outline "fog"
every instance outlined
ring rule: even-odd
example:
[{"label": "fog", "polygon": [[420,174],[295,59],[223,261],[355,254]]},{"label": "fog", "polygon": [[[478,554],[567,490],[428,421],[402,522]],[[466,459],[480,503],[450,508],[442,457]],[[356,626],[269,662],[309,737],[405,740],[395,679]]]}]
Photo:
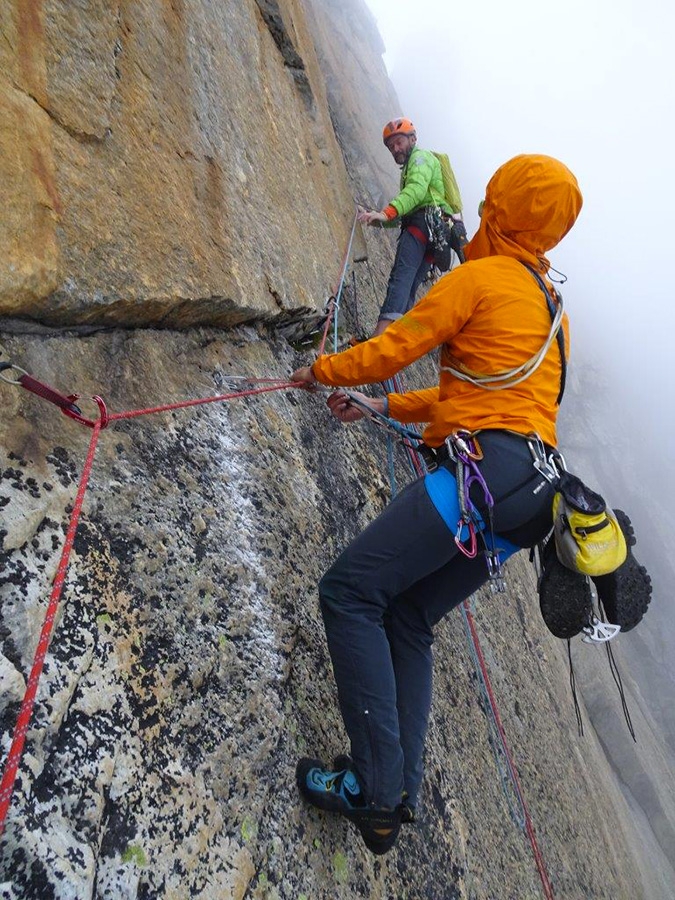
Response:
[{"label": "fog", "polygon": [[[597,448],[598,465],[568,455],[568,466],[583,475],[601,471],[604,481],[598,486],[614,504],[628,510],[636,525],[638,558],[650,565],[655,587],[651,609],[642,626],[621,639],[639,688],[659,717],[663,731],[675,749],[674,596],[675,567],[670,549],[675,521],[675,398],[672,353],[675,319],[671,295],[670,261],[675,255],[675,198],[673,121],[675,117],[674,8],[665,0],[575,0],[553,5],[533,0],[486,0],[462,4],[433,0],[367,0],[387,48],[384,59],[402,106],[390,114],[411,117],[417,128],[419,146],[448,152],[462,192],[468,234],[478,227],[477,207],[492,172],[510,157],[523,152],[545,153],[563,160],[577,176],[585,201],[578,223],[548,258],[568,279],[562,289],[571,324],[572,350],[570,370],[589,402],[571,401],[575,426],[586,427],[591,410],[593,428],[604,436]],[[630,452],[607,453],[607,445],[628,447]],[[385,123],[372,122],[375,131]]]},{"label": "fog", "polygon": [[[675,506],[675,386],[671,349],[675,327],[669,264],[674,254],[675,181],[673,177],[675,94],[672,36],[675,31],[675,11],[666,0],[571,0],[562,7],[525,0],[452,5],[438,0],[420,0],[413,6],[401,0],[368,0],[387,48],[385,60],[402,106],[391,115],[405,114],[415,122],[420,145],[449,152],[461,189],[469,234],[477,227],[477,207],[490,176],[501,163],[519,152],[543,152],[560,158],[576,173],[584,196],[584,208],[573,230],[549,256],[554,266],[569,277],[563,291],[572,329],[572,368],[594,363],[607,386],[611,429],[634,436],[641,470],[633,473],[640,494],[661,507],[662,514],[672,525]],[[675,606],[662,578],[660,602]],[[591,380],[584,389],[592,393],[596,386]]]},{"label": "fog", "polygon": [[632,427],[663,465],[660,480],[670,500],[675,500],[673,464],[675,445],[675,404],[671,355],[675,316],[670,298],[670,260],[674,253],[675,181],[673,177],[675,94],[672,36],[675,31],[675,11],[666,1],[569,0],[564,6],[521,0],[450,4],[437,0],[419,0],[413,6],[401,0],[367,0],[388,49],[384,59],[403,107],[391,115],[405,114],[417,124],[419,145],[448,151],[461,188],[469,234],[477,227],[477,206],[489,177],[500,164],[519,152],[542,152],[558,157],[576,173],[584,196],[584,209],[572,232],[549,256],[554,266],[569,275],[564,297],[573,323],[573,354],[580,357],[597,356],[617,380],[616,393],[625,399],[623,427]]},{"label": "fog", "polygon": [[[407,115],[416,124],[419,145],[448,152],[461,187],[469,235],[477,228],[477,207],[490,176],[500,164],[519,152],[545,152],[564,161],[577,176],[584,196],[584,208],[573,230],[549,256],[553,265],[568,276],[563,292],[572,328],[572,368],[593,363],[606,387],[610,427],[622,435],[633,434],[641,471],[632,473],[642,497],[652,498],[672,524],[675,505],[675,396],[671,346],[675,332],[675,313],[670,297],[670,260],[674,253],[675,181],[673,177],[675,94],[672,36],[675,31],[675,12],[666,0],[569,0],[564,6],[521,0],[451,4],[438,0],[419,0],[413,6],[401,0],[367,0],[386,46],[385,61],[402,106],[390,115]],[[658,600],[675,607],[669,592]],[[583,388],[592,394],[597,386],[592,379]]]}]

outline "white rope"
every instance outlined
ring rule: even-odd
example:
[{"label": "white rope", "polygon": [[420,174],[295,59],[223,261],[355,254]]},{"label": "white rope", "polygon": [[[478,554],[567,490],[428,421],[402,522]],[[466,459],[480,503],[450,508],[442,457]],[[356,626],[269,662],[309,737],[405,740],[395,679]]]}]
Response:
[{"label": "white rope", "polygon": [[[480,388],[493,391],[506,389],[521,383],[531,376],[542,363],[556,336],[561,326],[563,314],[563,306],[562,299],[558,296],[558,307],[548,337],[541,349],[523,364],[508,371],[492,375],[476,375],[467,373],[450,366],[440,366],[440,370],[451,373],[454,377]],[[508,384],[497,384],[506,380]]]}]

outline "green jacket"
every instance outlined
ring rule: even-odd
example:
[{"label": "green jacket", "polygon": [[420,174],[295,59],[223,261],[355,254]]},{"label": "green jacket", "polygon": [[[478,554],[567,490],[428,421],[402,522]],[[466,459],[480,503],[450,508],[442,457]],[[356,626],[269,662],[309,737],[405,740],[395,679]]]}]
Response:
[{"label": "green jacket", "polygon": [[[430,151],[414,147],[408,159],[401,172],[400,189],[399,194],[389,202],[396,209],[399,218],[427,206],[438,206],[448,213],[453,212],[447,206],[444,199],[445,193],[440,163],[434,154]],[[398,224],[398,220],[394,219],[391,224]]]}]

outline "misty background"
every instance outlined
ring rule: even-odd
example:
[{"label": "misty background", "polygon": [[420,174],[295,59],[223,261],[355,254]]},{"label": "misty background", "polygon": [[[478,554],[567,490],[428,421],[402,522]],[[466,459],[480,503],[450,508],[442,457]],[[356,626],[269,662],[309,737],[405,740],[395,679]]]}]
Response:
[{"label": "misty background", "polygon": [[585,205],[574,229],[548,257],[569,279],[563,294],[573,327],[573,359],[599,360],[616,382],[611,391],[622,399],[623,429],[632,428],[651,460],[640,478],[647,478],[670,510],[675,497],[673,462],[675,446],[675,404],[671,346],[675,320],[671,299],[670,262],[673,251],[675,197],[673,119],[675,115],[675,84],[672,39],[675,28],[675,10],[664,0],[570,0],[562,7],[525,0],[448,4],[440,0],[418,0],[413,6],[401,0],[367,0],[386,46],[385,62],[403,108],[391,115],[405,114],[417,124],[419,145],[448,152],[462,192],[468,234],[478,227],[477,207],[489,178],[500,164],[520,152],[547,153],[564,161],[578,177]]},{"label": "misty background", "polygon": [[[562,290],[570,321],[572,345],[568,389],[560,417],[559,439],[569,467],[603,493],[610,504],[629,511],[638,539],[636,557],[649,567],[655,588],[649,613],[637,628],[613,643],[634,702],[654,716],[661,739],[675,752],[675,618],[673,540],[675,525],[675,397],[671,347],[675,328],[670,279],[675,198],[673,126],[675,95],[672,36],[675,32],[675,11],[665,0],[570,0],[562,6],[522,0],[451,4],[438,0],[367,0],[386,47],[384,60],[402,106],[390,116],[406,115],[415,123],[420,147],[448,152],[462,193],[467,231],[471,237],[478,225],[477,207],[489,178],[500,165],[518,153],[545,153],[560,159],[576,174],[585,200],[581,215],[569,235],[548,256],[553,266],[568,276]],[[622,780],[626,773],[627,733],[612,726],[601,736]],[[606,712],[603,691],[594,691],[589,677],[585,701],[598,721]],[[595,649],[579,644],[574,652],[581,665]],[[652,821],[658,800],[641,798],[641,804]]]}]

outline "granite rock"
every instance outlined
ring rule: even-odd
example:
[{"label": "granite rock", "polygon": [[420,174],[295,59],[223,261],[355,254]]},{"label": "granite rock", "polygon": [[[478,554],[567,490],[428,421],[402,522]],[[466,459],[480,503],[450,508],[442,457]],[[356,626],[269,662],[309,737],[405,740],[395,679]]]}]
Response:
[{"label": "granite rock", "polygon": [[[343,428],[324,410],[323,395],[291,390],[116,420],[102,430],[0,851],[0,896],[5,900],[164,898],[287,900],[522,898],[541,896],[541,885],[512,785],[508,781],[458,611],[440,625],[436,642],[436,689],[420,815],[385,858],[371,857],[349,824],[303,806],[294,786],[295,760],[308,752],[328,758],[347,749],[316,597],[317,580],[338,551],[387,504],[391,491],[383,433],[364,424]],[[66,394],[77,394],[85,416],[96,415],[95,394],[116,414],[227,393],[243,378],[281,378],[313,357],[326,299],[336,292],[356,199],[375,206],[395,190],[396,172],[379,138],[381,123],[401,112],[381,61],[382,43],[362,0],[252,0],[242,3],[201,0],[9,0],[0,7],[0,182],[4,204],[0,282],[0,361],[11,361]],[[546,632],[538,612],[533,571],[523,558],[508,563],[509,593],[477,595],[476,622],[532,821],[557,898],[658,898],[640,855],[635,821],[592,728],[583,742],[574,731],[564,647]],[[0,749],[6,757],[93,432],[36,396],[0,382]],[[384,290],[394,236],[356,228],[337,341],[371,328]],[[430,382],[433,363],[407,373],[412,388]],[[396,447],[394,470],[399,487],[409,478],[404,452]]]}]

